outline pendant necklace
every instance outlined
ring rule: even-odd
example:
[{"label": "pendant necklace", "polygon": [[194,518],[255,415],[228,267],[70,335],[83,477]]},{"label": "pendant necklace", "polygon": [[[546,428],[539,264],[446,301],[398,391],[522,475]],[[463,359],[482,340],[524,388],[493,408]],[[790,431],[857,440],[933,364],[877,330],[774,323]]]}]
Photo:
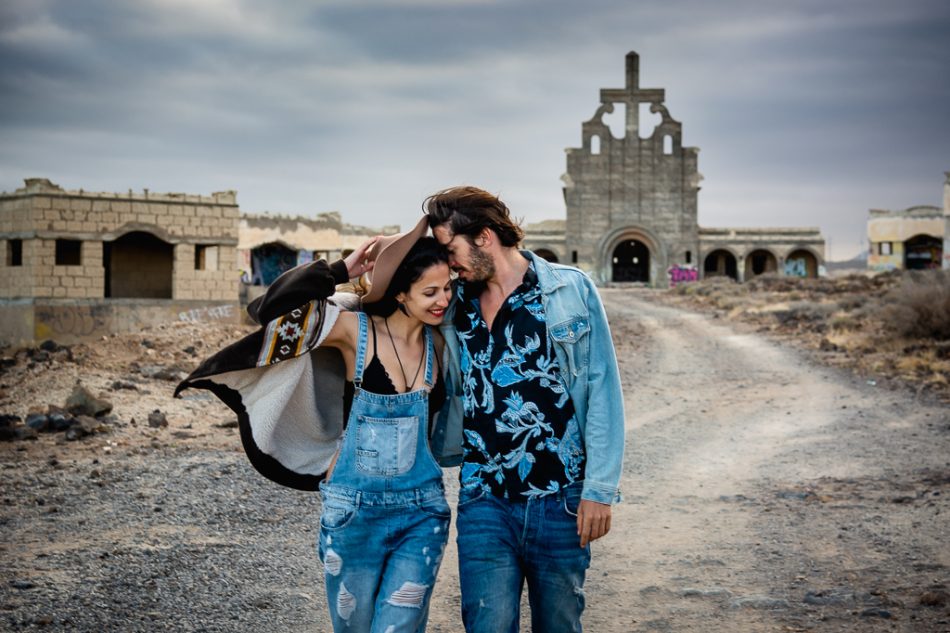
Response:
[{"label": "pendant necklace", "polygon": [[389,327],[388,321],[388,317],[384,317],[384,323],[386,326],[387,334],[390,341],[406,387],[406,392],[410,392],[417,379],[426,355],[424,352],[413,378],[412,383],[408,381],[403,364],[400,357]]}]

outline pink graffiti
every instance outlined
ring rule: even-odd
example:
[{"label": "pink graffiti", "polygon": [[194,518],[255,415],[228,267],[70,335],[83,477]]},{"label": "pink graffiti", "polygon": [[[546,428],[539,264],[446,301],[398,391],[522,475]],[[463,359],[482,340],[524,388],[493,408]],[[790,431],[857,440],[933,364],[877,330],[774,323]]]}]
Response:
[{"label": "pink graffiti", "polygon": [[677,266],[673,266],[668,269],[668,273],[670,277],[670,281],[671,287],[681,283],[694,282],[698,280],[698,269],[694,267]]}]

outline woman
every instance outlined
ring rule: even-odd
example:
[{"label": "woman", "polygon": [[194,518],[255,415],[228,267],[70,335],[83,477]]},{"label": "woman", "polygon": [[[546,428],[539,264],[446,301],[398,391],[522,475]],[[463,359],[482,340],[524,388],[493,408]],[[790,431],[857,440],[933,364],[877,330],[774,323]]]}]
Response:
[{"label": "woman", "polygon": [[[238,413],[243,444],[253,465],[266,476],[288,486],[313,490],[319,483],[323,499],[319,547],[334,631],[424,631],[429,601],[448,534],[450,512],[443,493],[441,472],[429,449],[428,437],[432,421],[446,399],[439,360],[443,344],[437,330],[452,294],[446,251],[432,238],[422,237],[427,229],[424,218],[410,233],[369,240],[345,259],[330,266],[320,261],[285,272],[247,311],[265,327],[205,361],[175,392],[191,387],[210,389]],[[336,284],[369,272],[373,283],[362,301],[365,313],[341,309],[348,300],[331,294]]]}]

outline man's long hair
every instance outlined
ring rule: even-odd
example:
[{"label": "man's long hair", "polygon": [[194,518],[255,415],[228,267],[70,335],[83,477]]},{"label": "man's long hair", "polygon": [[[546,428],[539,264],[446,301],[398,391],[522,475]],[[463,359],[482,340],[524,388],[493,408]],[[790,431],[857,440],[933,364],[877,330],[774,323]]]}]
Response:
[{"label": "man's long hair", "polygon": [[498,237],[501,244],[506,247],[517,247],[524,237],[524,232],[512,218],[508,207],[496,196],[482,189],[471,186],[457,186],[440,191],[428,197],[423,203],[423,210],[427,213],[430,229],[446,224],[453,235],[465,235],[471,240],[486,228],[492,229]]}]

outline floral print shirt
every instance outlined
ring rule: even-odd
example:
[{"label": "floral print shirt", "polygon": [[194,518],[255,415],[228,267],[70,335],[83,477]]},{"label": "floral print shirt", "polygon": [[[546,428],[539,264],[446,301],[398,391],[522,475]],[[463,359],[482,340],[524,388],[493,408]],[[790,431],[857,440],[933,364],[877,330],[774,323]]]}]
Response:
[{"label": "floral print shirt", "polygon": [[462,487],[481,486],[496,496],[514,501],[556,493],[567,484],[583,479],[585,456],[574,408],[560,375],[559,365],[547,333],[540,288],[534,266],[531,262],[520,286],[508,297],[496,316],[490,330],[482,317],[479,300],[483,285],[459,283],[457,289],[459,303],[455,313],[455,323],[460,341],[464,415],[463,461],[460,476]]}]

